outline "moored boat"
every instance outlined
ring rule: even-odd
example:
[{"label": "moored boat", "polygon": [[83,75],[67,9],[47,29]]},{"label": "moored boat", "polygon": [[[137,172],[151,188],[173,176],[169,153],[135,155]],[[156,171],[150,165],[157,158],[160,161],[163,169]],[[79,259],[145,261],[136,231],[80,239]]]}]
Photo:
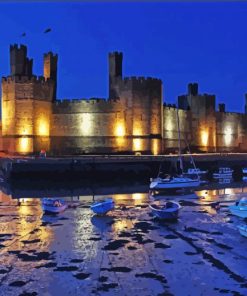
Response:
[{"label": "moored boat", "polygon": [[232,176],[233,170],[231,168],[227,167],[220,167],[218,171],[219,172],[214,172],[213,174],[213,178],[216,179],[228,179],[232,178]]},{"label": "moored boat", "polygon": [[155,190],[155,189],[160,190],[166,190],[164,189],[173,190],[183,189],[188,188],[186,189],[198,187],[200,184],[200,179],[194,179],[187,177],[185,177],[181,175],[182,176],[178,176],[163,178],[158,178],[160,177],[151,180],[150,187],[150,189]]},{"label": "moored boat", "polygon": [[208,173],[208,172],[209,171],[205,170],[206,171],[200,170],[200,168],[189,168],[185,174],[188,176],[200,175],[204,175]]},{"label": "moored boat", "polygon": [[90,206],[91,209],[94,213],[99,215],[103,215],[110,211],[114,209],[115,204],[112,198],[109,198],[102,201],[96,202]]},{"label": "moored boat", "polygon": [[229,205],[229,209],[232,214],[242,218],[247,218],[247,198],[245,197],[244,197],[240,199],[241,200],[235,203],[237,204],[230,206]]},{"label": "moored boat", "polygon": [[179,211],[181,207],[179,203],[171,201],[168,201],[161,205],[159,205],[155,203],[149,205],[149,207],[151,210],[154,216],[160,219],[169,220],[173,220],[178,218]]},{"label": "moored boat", "polygon": [[247,225],[242,225],[238,226],[239,231],[241,235],[247,237]]},{"label": "moored boat", "polygon": [[53,214],[57,214],[64,211],[67,207],[67,205],[63,199],[59,198],[53,199],[55,198],[43,198],[42,201],[42,208],[45,213]]}]

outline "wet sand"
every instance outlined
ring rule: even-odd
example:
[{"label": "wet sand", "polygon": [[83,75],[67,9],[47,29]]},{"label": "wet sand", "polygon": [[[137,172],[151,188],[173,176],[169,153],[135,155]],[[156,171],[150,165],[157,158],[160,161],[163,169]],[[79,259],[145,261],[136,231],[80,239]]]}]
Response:
[{"label": "wet sand", "polygon": [[[222,191],[200,191],[197,195],[173,197],[183,205],[178,221],[174,223],[164,223],[153,218],[148,207],[151,196],[142,193],[114,195],[116,209],[106,217],[95,217],[90,209],[91,197],[79,197],[78,201],[67,197],[70,206],[65,212],[55,216],[43,215],[40,205],[40,200],[35,198],[21,200],[21,204],[2,193],[0,200],[0,295],[46,295],[140,295],[144,296],[157,295],[247,295],[247,240],[238,233],[237,226],[246,222],[229,214],[226,207],[244,194],[241,190],[230,189]],[[213,201],[220,201],[221,208],[218,212],[209,204]]]}]

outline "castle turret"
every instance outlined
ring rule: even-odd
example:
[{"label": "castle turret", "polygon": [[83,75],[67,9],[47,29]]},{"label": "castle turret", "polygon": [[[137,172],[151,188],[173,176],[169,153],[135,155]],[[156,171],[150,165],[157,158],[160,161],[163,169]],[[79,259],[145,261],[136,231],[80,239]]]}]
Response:
[{"label": "castle turret", "polygon": [[198,95],[198,83],[189,83],[188,86],[188,95],[192,95],[194,96]]},{"label": "castle turret", "polygon": [[14,76],[18,75],[20,76],[24,75],[29,77],[32,76],[32,70],[33,60],[28,58],[27,57],[27,47],[21,44],[19,48],[17,44],[15,44],[10,46],[10,61],[11,75]]},{"label": "castle turret", "polygon": [[122,78],[122,66],[123,54],[120,52],[112,52],[114,53],[109,53],[109,97],[110,99],[114,98],[119,97],[119,93],[118,88],[119,83],[118,83]]},{"label": "castle turret", "polygon": [[51,52],[47,52],[49,53],[44,54],[44,74],[45,79],[51,79],[54,81],[54,85],[53,100],[57,99],[56,98],[57,82],[57,63],[58,57],[56,53],[55,55]]}]

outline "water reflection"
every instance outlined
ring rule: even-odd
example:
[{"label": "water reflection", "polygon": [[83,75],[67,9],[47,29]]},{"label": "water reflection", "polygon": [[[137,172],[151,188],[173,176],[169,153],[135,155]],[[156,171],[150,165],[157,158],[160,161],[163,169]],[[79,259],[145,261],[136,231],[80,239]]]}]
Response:
[{"label": "water reflection", "polygon": [[106,231],[106,230],[110,231],[112,229],[112,225],[114,221],[114,218],[110,216],[101,216],[93,215],[91,219],[91,222],[96,229],[101,231],[102,232]]},{"label": "water reflection", "polygon": [[[0,197],[0,233],[14,234],[0,244],[4,246],[1,251],[0,265],[6,269],[10,264],[14,268],[13,273],[16,278],[25,277],[27,282],[32,277],[30,285],[43,295],[39,282],[49,291],[46,285],[52,285],[56,288],[65,280],[67,287],[80,287],[74,276],[77,272],[85,271],[92,274],[91,281],[82,281],[83,288],[94,285],[99,276],[99,271],[104,273],[100,276],[109,276],[106,269],[127,266],[137,273],[142,274],[152,269],[150,265],[150,259],[154,262],[160,274],[165,270],[164,255],[164,248],[168,249],[165,253],[169,260],[177,263],[171,273],[176,275],[177,270],[183,270],[190,265],[188,250],[189,245],[182,241],[183,237],[190,239],[195,238],[196,244],[202,248],[207,248],[210,244],[210,254],[213,253],[218,258],[218,248],[229,244],[229,248],[242,247],[239,243],[239,234],[235,229],[234,223],[229,223],[230,219],[234,220],[223,212],[218,213],[212,204],[217,201],[226,202],[235,200],[247,193],[247,187],[239,187],[233,188],[205,188],[190,195],[168,196],[160,196],[159,199],[177,199],[185,202],[179,219],[174,225],[152,220],[148,206],[150,199],[147,187],[143,193],[138,187],[111,191],[104,191],[97,194],[89,194],[83,190],[69,194],[60,190],[48,195],[56,198],[61,196],[68,202],[69,206],[64,212],[56,216],[43,215],[40,199],[41,191],[23,194],[18,194],[18,198],[2,193]],[[112,197],[116,204],[116,209],[104,217],[95,216],[90,209],[91,202],[105,197]],[[42,251],[52,255],[52,260],[37,259],[37,253]],[[71,273],[61,273],[53,271],[57,266],[67,268],[75,268]],[[125,274],[121,274],[120,279],[135,287],[136,283],[131,282],[134,277],[124,278]],[[7,291],[10,280],[9,276],[4,284]],[[85,295],[91,295],[92,288],[85,291]],[[39,267],[44,265],[53,266],[49,270],[45,267]],[[77,295],[71,289],[69,295]],[[19,253],[8,253],[8,251],[21,252]],[[230,250],[227,255],[232,259]],[[181,239],[175,236],[181,233]],[[234,257],[239,252],[234,250]],[[190,274],[190,270],[183,274]],[[193,262],[192,268],[196,268]],[[169,277],[169,269],[166,273]],[[43,196],[47,196],[47,191]],[[122,244],[121,248],[117,244]],[[209,274],[204,279],[208,279]],[[224,252],[228,251],[225,247]]]}]

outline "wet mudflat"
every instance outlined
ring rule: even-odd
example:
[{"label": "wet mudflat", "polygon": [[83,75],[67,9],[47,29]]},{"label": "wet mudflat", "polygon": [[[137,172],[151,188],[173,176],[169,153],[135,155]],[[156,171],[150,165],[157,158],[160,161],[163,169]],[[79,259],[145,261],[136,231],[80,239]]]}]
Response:
[{"label": "wet mudflat", "polygon": [[[116,209],[105,217],[95,217],[89,207],[92,201],[90,197],[67,198],[71,206],[63,213],[56,216],[43,215],[39,199],[23,199],[20,203],[3,194],[0,199],[0,295],[142,295],[247,295],[247,239],[241,236],[236,226],[246,222],[229,214],[226,207],[245,193],[237,189],[226,189],[222,191],[208,191],[198,192],[197,195],[173,197],[183,205],[179,220],[175,223],[163,223],[153,219],[148,207],[150,200],[149,194],[139,194],[115,195]],[[211,201],[220,201],[222,208],[218,211],[212,206]]]}]

